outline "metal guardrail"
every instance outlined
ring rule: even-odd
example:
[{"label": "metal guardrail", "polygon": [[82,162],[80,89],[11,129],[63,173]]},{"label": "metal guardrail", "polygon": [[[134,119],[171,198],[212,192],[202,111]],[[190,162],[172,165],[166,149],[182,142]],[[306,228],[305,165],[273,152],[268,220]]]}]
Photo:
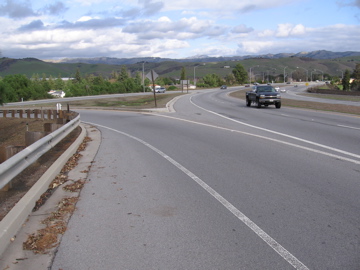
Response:
[{"label": "metal guardrail", "polygon": [[0,164],[0,189],[7,185],[11,180],[45,153],[53,147],[64,138],[80,124],[80,115],[79,115],[60,128],[56,130],[50,134],[42,138],[7,160]]}]

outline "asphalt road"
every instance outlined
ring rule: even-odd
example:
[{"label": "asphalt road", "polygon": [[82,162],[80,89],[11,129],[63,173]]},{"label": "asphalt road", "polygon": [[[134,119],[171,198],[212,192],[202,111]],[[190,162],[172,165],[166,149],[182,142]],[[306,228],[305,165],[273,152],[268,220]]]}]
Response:
[{"label": "asphalt road", "polygon": [[272,106],[265,108],[246,107],[244,102],[228,97],[229,89],[224,91],[214,90],[183,96],[174,104],[175,113],[144,113],[105,111],[80,111],[82,121],[91,123],[99,128],[102,134],[102,142],[77,205],[77,210],[71,219],[53,263],[52,269],[277,269],[360,269],[360,117],[287,108],[276,109]]}]

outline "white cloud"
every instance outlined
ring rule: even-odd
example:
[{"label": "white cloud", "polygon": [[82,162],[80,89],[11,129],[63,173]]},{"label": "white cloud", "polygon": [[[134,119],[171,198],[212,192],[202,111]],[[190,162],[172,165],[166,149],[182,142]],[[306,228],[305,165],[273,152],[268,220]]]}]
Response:
[{"label": "white cloud", "polygon": [[276,32],[276,36],[279,37],[286,37],[299,35],[303,35],[306,31],[306,30],[304,26],[300,24],[296,25],[295,26],[289,23],[285,24],[279,24]]},{"label": "white cloud", "polygon": [[244,41],[240,43],[239,46],[241,52],[245,52],[247,54],[257,54],[261,52],[266,51],[274,45],[275,44],[271,41]]},{"label": "white cloud", "polygon": [[[0,5],[0,49],[3,56],[10,57],[40,57],[53,58],[77,56],[90,57],[101,56],[126,57],[144,56],[183,57],[198,54],[221,55],[273,53],[306,51],[326,49],[336,51],[359,50],[360,35],[358,19],[359,11],[356,7],[360,7],[359,0],[344,0],[341,8],[336,4],[338,0],[330,0],[319,11],[317,3],[303,0],[223,0],[205,1],[181,0],[177,1],[163,0],[125,0],[121,1],[107,0],[76,0],[70,3],[60,0],[48,5],[49,1],[31,0],[32,5],[26,5],[26,0],[8,0]],[[316,14],[316,16],[306,16],[310,14]],[[330,17],[329,14],[338,14]]]}]

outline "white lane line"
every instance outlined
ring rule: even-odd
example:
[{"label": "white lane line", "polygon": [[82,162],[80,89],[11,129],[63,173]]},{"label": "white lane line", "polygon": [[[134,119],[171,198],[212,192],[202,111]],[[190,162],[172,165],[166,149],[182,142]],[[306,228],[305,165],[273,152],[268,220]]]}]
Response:
[{"label": "white lane line", "polygon": [[223,130],[237,133],[254,137],[260,138],[264,140],[267,140],[283,144],[301,149],[319,154],[320,154],[331,157],[337,159],[347,161],[356,164],[360,165],[360,161],[330,153],[303,146],[288,142],[276,139],[263,136],[252,133],[245,132],[241,131],[217,126],[203,123],[190,120],[183,119],[165,115],[153,114],[151,115],[153,115],[166,118],[170,118],[172,119],[190,123],[204,126]]},{"label": "white lane line", "polygon": [[343,127],[351,129],[360,130],[360,128],[350,126],[342,125],[336,125],[339,127]]},{"label": "white lane line", "polygon": [[293,255],[277,242],[245,215],[207,184],[193,173],[176,161],[157,148],[139,138],[115,129],[97,124],[96,123],[86,122],[91,125],[98,126],[110,130],[128,137],[141,143],[154,151],[167,160],[187,175],[217,200],[228,210],[232,213],[274,250],[284,259],[296,269],[305,270],[310,269],[307,267]]},{"label": "white lane line", "polygon": [[192,101],[192,97],[190,97],[190,102],[195,106],[205,111],[221,117],[234,122],[256,129],[261,130],[272,133],[278,135],[286,137],[303,142],[320,147],[336,152],[340,153],[360,159],[360,155],[359,155],[345,151],[335,148],[321,144],[317,143],[297,137],[282,133],[274,131],[269,129],[263,128],[249,124],[227,117],[213,111],[208,110],[196,104]]}]

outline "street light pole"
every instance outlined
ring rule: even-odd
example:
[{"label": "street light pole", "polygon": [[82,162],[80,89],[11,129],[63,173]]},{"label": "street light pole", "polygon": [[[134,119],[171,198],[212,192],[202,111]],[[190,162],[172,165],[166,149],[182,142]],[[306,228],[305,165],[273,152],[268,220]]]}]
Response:
[{"label": "street light pole", "polygon": [[324,75],[323,77],[324,72],[320,70],[316,69],[313,70],[318,71],[322,73],[322,81],[324,81]]},{"label": "street light pole", "polygon": [[195,71],[196,67],[197,67],[199,66],[194,66],[194,85],[196,89],[196,82]]},{"label": "street light pole", "polygon": [[342,70],[336,70],[339,71],[343,74],[342,75],[341,80],[343,80],[344,74]]},{"label": "street light pole", "polygon": [[144,77],[144,62],[143,60],[142,67],[142,78],[143,92],[145,92]]},{"label": "street light pole", "polygon": [[285,70],[287,67],[288,66],[284,67],[284,82],[285,84],[286,73],[285,75]]},{"label": "street light pole", "polygon": [[259,67],[259,65],[252,67],[250,67],[250,83],[251,85],[252,73],[252,68]]},{"label": "street light pole", "polygon": [[306,72],[306,82],[308,82],[308,70],[304,68],[300,67],[296,67],[299,68],[301,68],[305,70]]}]

